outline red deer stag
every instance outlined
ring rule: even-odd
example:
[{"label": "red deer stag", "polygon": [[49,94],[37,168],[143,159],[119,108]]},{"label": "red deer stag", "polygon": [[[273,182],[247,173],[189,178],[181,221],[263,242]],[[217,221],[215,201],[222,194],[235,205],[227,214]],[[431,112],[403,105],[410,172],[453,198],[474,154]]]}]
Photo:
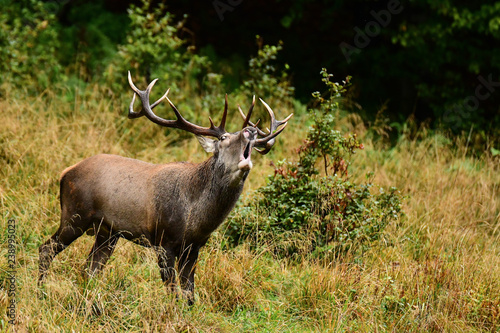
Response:
[{"label": "red deer stag", "polygon": [[[102,154],[88,158],[64,170],[60,180],[61,221],[58,230],[39,249],[39,285],[43,285],[43,280],[54,257],[86,232],[96,238],[87,261],[86,272],[92,276],[103,267],[111,255],[120,237],[145,246],[152,247],[156,250],[162,279],[168,288],[175,291],[178,270],[180,286],[191,305],[193,299],[195,266],[200,248],[206,243],[211,233],[222,223],[234,206],[242,191],[245,180],[252,166],[251,152],[254,147],[261,154],[269,153],[276,138],[283,130],[292,114],[282,121],[277,121],[271,108],[261,99],[271,118],[271,124],[267,134],[249,120],[255,104],[255,96],[247,115],[238,107],[244,121],[242,130],[234,133],[226,133],[225,126],[228,106],[226,94],[224,110],[220,124],[217,128],[210,118],[210,128],[202,127],[186,121],[168,97],[168,90],[161,98],[151,105],[149,100],[151,91],[157,79],[151,82],[145,91],[139,90],[133,83],[129,71],[128,78],[130,86],[134,92],[128,115],[130,119],[146,116],[149,120],[161,126],[177,128],[195,134],[203,148],[214,155],[202,163],[194,164],[185,162],[156,165],[129,158]],[[151,110],[163,100],[167,100],[176,115],[177,120],[167,120],[158,116]],[[133,109],[136,94],[142,102],[142,110],[136,113]],[[178,269],[174,270],[176,259]],[[216,141],[205,137],[215,137]]]}]

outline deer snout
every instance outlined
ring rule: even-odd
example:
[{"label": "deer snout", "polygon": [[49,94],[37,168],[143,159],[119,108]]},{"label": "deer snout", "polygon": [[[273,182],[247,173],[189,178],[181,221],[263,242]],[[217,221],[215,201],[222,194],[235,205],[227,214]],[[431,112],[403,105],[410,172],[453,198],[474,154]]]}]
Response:
[{"label": "deer snout", "polygon": [[246,139],[242,143],[242,147],[243,149],[240,155],[239,159],[238,168],[243,171],[249,171],[252,167],[251,157],[251,153],[255,139],[257,138],[257,130],[252,127],[248,127],[241,130],[241,135]]},{"label": "deer snout", "polygon": [[253,127],[248,127],[244,129],[243,130],[242,132],[244,137],[249,140],[255,140],[257,136],[257,130]]}]

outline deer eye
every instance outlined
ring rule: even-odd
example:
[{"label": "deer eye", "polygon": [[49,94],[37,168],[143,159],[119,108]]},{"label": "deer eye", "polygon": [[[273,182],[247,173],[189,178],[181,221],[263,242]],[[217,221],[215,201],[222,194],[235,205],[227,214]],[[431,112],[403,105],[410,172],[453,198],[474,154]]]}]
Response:
[{"label": "deer eye", "polygon": [[226,135],[222,135],[220,138],[220,141],[222,141],[228,138],[227,137]]}]

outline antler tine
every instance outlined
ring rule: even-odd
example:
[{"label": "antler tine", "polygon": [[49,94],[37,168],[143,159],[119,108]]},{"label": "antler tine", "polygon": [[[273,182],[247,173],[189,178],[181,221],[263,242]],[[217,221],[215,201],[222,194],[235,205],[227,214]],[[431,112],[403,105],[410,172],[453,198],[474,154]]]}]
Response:
[{"label": "antler tine", "polygon": [[225,95],[225,102],[224,111],[222,116],[220,125],[217,128],[214,124],[214,123],[210,116],[209,119],[211,126],[210,128],[220,131],[221,133],[225,133],[225,127],[227,115],[228,108],[228,104],[227,93]]},{"label": "antler tine", "polygon": [[[141,117],[145,115],[143,107],[140,112],[136,112],[132,109],[135,102],[136,93],[140,95],[141,91],[135,86],[132,80],[131,75],[129,70],[128,72],[128,80],[129,84],[134,91],[134,94],[131,102],[129,108],[128,118],[133,119]],[[167,97],[170,90],[170,87],[165,93],[164,95],[151,105],[151,109],[154,109],[161,101]],[[151,90],[153,85],[156,83],[157,79],[156,79],[148,86],[149,90],[150,92]]]},{"label": "antler tine", "polygon": [[130,86],[135,93],[140,94],[141,91],[136,87],[132,80],[130,71],[128,71],[128,81]]},{"label": "antler tine", "polygon": [[293,113],[288,116],[283,120],[279,121],[275,119],[275,117],[274,113],[267,103],[260,98],[259,99],[263,104],[267,110],[271,117],[272,122],[271,127],[271,132],[275,130],[278,127],[288,122],[288,121],[293,115]]},{"label": "antler tine", "polygon": [[[247,127],[250,122],[250,118],[254,107],[255,105],[255,95],[253,95],[252,102],[252,103],[249,109],[247,116],[245,118],[244,114],[241,109],[239,105],[238,104],[238,108],[240,112],[240,113],[243,117],[244,118],[244,122],[242,128],[243,128]],[[255,125],[250,125],[253,126]]]},{"label": "antler tine", "polygon": [[[219,137],[225,133],[224,125],[227,113],[227,97],[226,100],[226,107],[221,126],[217,127],[214,126],[211,120],[211,127],[209,128],[202,127],[191,123],[182,117],[182,116],[178,110],[168,97],[169,89],[161,98],[151,105],[149,102],[149,96],[154,85],[158,79],[153,80],[144,91],[139,90],[133,83],[130,72],[128,72],[128,78],[129,84],[134,93],[129,109],[129,118],[137,118],[142,116],[146,116],[150,120],[155,123],[162,126],[176,128],[188,131],[196,135],[201,135]],[[164,99],[166,99],[176,115],[177,120],[167,120],[157,116],[152,110],[156,106]],[[133,104],[135,101],[136,94],[140,97],[143,108],[140,112],[133,112]]]},{"label": "antler tine", "polygon": [[220,125],[219,124],[219,129],[224,130],[225,130],[226,118],[227,118],[228,106],[228,96],[226,92],[225,97],[225,101],[224,110]]},{"label": "antler tine", "polygon": [[254,94],[252,101],[251,107],[249,109],[248,115],[245,115],[240,106],[241,105],[238,105],[238,109],[244,121],[242,128],[244,128],[249,125],[255,128],[260,136],[265,136],[269,134],[263,131],[259,128],[257,127],[258,123],[259,125],[260,119],[255,123],[251,122],[250,119],[253,109],[255,105],[255,96]]},{"label": "antler tine", "polygon": [[173,103],[168,97],[167,95],[166,99],[170,106],[174,112],[178,120],[179,119],[184,119],[180,113],[177,108]]},{"label": "antler tine", "polygon": [[[238,109],[240,113],[240,114],[244,120],[244,122],[242,128],[244,128],[249,125],[253,127],[254,127],[257,125],[255,124],[248,119],[250,118],[247,114],[246,116],[242,110],[240,105],[238,105]],[[260,119],[259,120],[260,122]],[[265,132],[264,133],[265,135]]]},{"label": "antler tine", "polygon": [[137,112],[134,111],[133,108],[135,101],[136,93],[134,92],[132,100],[129,107],[128,118],[131,119],[138,118],[144,115],[142,108],[141,111]]},{"label": "antler tine", "polygon": [[[254,123],[249,120],[248,121],[248,125],[249,125],[255,128],[260,136],[265,136],[269,134],[263,131],[259,128],[256,126],[260,123],[260,119],[255,123]],[[242,118],[246,120],[247,116],[243,112],[240,106],[238,106],[238,109]],[[243,128],[245,127],[244,125]]]},{"label": "antler tine", "polygon": [[[287,125],[288,120],[293,116],[293,113],[288,116],[283,120],[280,121],[276,120],[274,113],[267,103],[265,103],[262,99],[258,98],[263,104],[267,110],[271,118],[271,124],[270,128],[269,133],[262,138],[256,140],[255,147],[261,147],[265,148],[261,150],[259,149],[255,149],[260,153],[264,155],[268,153],[271,149],[275,142],[275,137],[279,135],[284,129]],[[278,131],[277,129],[281,126],[282,126]]]}]

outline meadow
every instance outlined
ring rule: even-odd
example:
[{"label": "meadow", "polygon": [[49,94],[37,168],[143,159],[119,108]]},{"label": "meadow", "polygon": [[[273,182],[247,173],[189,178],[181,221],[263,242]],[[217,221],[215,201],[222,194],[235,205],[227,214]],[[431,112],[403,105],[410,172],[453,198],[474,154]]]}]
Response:
[{"label": "meadow", "polygon": [[[475,132],[452,138],[419,127],[409,135],[403,134],[393,146],[376,139],[355,114],[339,118],[339,128],[357,134],[364,146],[352,162],[352,181],[363,178],[366,172],[374,171],[374,182],[383,187],[396,186],[405,197],[403,209],[406,214],[388,225],[379,240],[361,255],[348,254],[334,260],[314,260],[306,256],[300,260],[288,260],[263,247],[254,250],[244,243],[234,248],[226,248],[223,225],[201,252],[196,275],[196,303],[192,307],[168,294],[161,281],[154,253],[150,250],[122,240],[101,275],[89,280],[82,278],[81,271],[93,242],[90,236],[81,237],[54,259],[43,292],[37,288],[38,248],[59,226],[58,180],[62,169],[99,152],[117,154],[156,163],[185,160],[197,163],[208,157],[193,137],[160,128],[145,119],[128,120],[126,116],[130,95],[117,97],[96,84],[70,93],[47,89],[37,96],[23,95],[22,90],[9,90],[0,101],[0,168],[3,180],[0,184],[1,213],[0,228],[0,331],[5,332],[244,332],[499,332],[500,326],[500,161],[487,150],[472,151]],[[256,189],[265,184],[267,176],[274,171],[269,162],[296,158],[295,149],[301,145],[307,130],[308,116],[301,104],[271,103],[279,118],[295,111],[295,115],[269,155],[253,155],[254,164],[241,201],[243,205],[254,198]],[[9,219],[15,219],[17,244],[15,281],[16,325],[9,324],[6,314],[8,303],[7,223]],[[230,130],[235,131],[241,122],[235,108],[236,102],[248,103],[250,96],[237,96],[235,101],[230,97]],[[192,97],[192,113],[202,109],[201,119],[207,124],[208,110],[200,97]],[[221,99],[210,103],[221,106],[212,115],[217,123],[223,103]],[[172,114],[165,106],[159,113],[166,116]],[[181,95],[179,103],[189,97]]]}]

